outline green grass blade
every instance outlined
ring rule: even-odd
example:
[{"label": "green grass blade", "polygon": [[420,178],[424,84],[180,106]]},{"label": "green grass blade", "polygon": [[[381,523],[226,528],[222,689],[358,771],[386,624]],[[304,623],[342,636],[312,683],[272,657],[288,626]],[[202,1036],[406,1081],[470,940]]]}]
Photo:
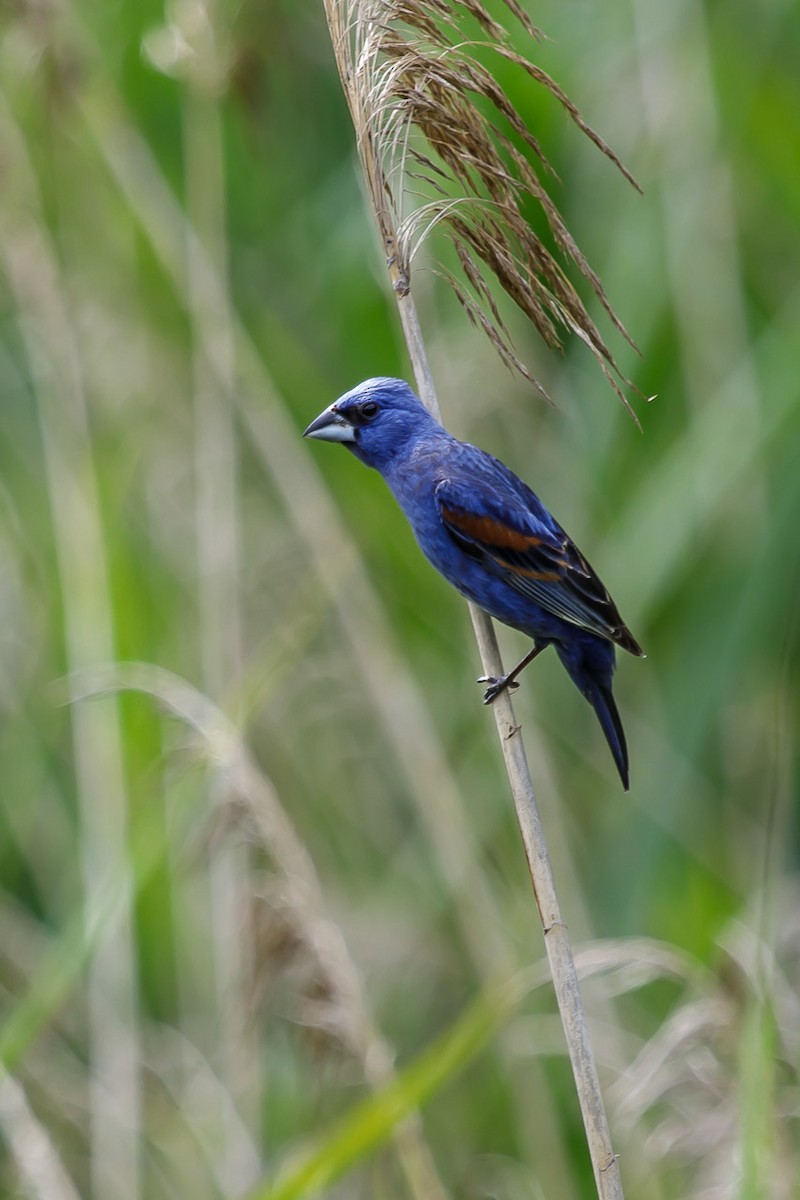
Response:
[{"label": "green grass blade", "polygon": [[431,1046],[388,1087],[356,1105],[325,1134],[300,1150],[278,1173],[276,1178],[257,1187],[250,1195],[249,1200],[298,1200],[316,1195],[357,1163],[380,1148],[403,1120],[418,1110],[440,1089],[481,1052],[512,1012],[527,988],[523,981],[531,976],[517,977],[482,993],[439,1039]]},{"label": "green grass blade", "polygon": [[761,1000],[756,1000],[745,1015],[741,1034],[740,1053],[740,1120],[741,1185],[738,1194],[741,1200],[763,1200],[772,1194],[770,1165],[772,1141],[775,1118],[773,1097],[776,1047],[774,1022],[768,1006]]}]

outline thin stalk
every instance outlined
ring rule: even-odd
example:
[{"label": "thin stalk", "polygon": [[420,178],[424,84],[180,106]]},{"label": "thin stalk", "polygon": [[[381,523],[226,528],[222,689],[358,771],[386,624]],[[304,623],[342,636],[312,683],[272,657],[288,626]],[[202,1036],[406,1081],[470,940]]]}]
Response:
[{"label": "thin stalk", "polygon": [[[561,915],[548,852],[520,730],[508,691],[500,694],[492,707],[544,934],[556,998],[568,1048],[599,1200],[623,1200],[618,1162],[612,1144],[567,927]],[[332,0],[323,0],[342,82],[356,132],[360,159],[374,218],[378,229],[419,395],[437,419],[440,411],[426,349],[389,202],[390,193],[374,138],[370,134],[369,104],[343,50],[350,33],[342,25],[342,8]],[[469,607],[484,673],[492,677],[505,674],[491,618],[472,603]]]},{"label": "thin stalk", "polygon": [[[556,997],[572,1068],[598,1193],[601,1200],[621,1200],[623,1194],[617,1157],[614,1153],[568,930],[561,914],[550,859],[519,725],[516,720],[508,690],[499,695],[492,707],[541,922]],[[416,310],[409,290],[403,294],[395,288],[412,367],[421,398],[437,416],[439,409]],[[505,673],[492,621],[489,616],[474,604],[468,604],[484,674],[498,678]]]},{"label": "thin stalk", "polygon": [[[200,653],[204,690],[218,700],[240,675],[242,663],[240,600],[238,469],[232,398],[235,388],[235,355],[227,272],[224,164],[216,82],[225,68],[214,25],[215,7],[210,3],[203,13],[194,72],[190,74],[183,111],[186,206],[195,236],[185,238],[187,285],[192,336],[192,374]],[[263,1082],[247,997],[253,969],[246,920],[249,885],[249,853],[246,843],[223,838],[210,855],[208,868],[210,933],[220,1031],[220,1071],[227,1096],[218,1113],[221,1161],[218,1165],[228,1195],[240,1195],[256,1181],[258,1166],[248,1152],[241,1154],[240,1120],[251,1132],[257,1128]],[[224,803],[224,790],[214,772],[209,773],[208,804],[213,808]]]},{"label": "thin stalk", "polygon": [[32,1200],[80,1200],[79,1192],[64,1167],[53,1140],[43,1122],[38,1119],[28,1101],[24,1088],[13,1076],[3,1073],[0,1079],[0,1127],[9,1152],[16,1166],[19,1183]]},{"label": "thin stalk", "polygon": [[[70,673],[115,656],[114,610],[81,356],[69,299],[43,218],[37,184],[21,137],[4,105],[0,111],[2,138],[17,189],[7,197],[9,212],[0,229],[3,265],[14,301],[33,380],[41,433],[44,477],[50,504],[62,605],[65,665]],[[98,944],[88,968],[87,993],[92,1195],[99,1200],[135,1200],[139,1195],[139,1140],[141,1097],[136,966],[133,942],[131,873],[126,844],[127,804],[120,715],[115,697],[100,704],[70,710],[76,791],[80,816],[80,855],[86,928],[92,926],[105,899],[102,883],[105,865],[112,863],[124,885],[124,902],[116,916],[115,936]]]}]

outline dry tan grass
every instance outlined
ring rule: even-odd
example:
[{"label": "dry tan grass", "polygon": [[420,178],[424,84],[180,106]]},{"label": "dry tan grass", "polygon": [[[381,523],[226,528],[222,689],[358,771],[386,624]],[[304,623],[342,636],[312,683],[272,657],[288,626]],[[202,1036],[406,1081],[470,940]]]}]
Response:
[{"label": "dry tan grass", "polygon": [[[511,46],[508,33],[477,0],[455,5],[433,0],[325,0],[338,66],[358,137],[359,151],[397,292],[409,289],[413,255],[436,226],[449,238],[462,274],[458,276],[445,264],[438,265],[470,319],[488,335],[504,363],[536,382],[515,351],[491,290],[494,277],[551,348],[560,348],[565,331],[577,335],[590,349],[621,400],[628,382],[565,268],[571,261],[594,292],[614,326],[632,344],[631,338],[615,314],[600,281],[576,243],[541,179],[554,173],[539,142],[482,57],[491,56],[511,63],[556,100],[568,116],[636,187],[624,165],[547,73]],[[519,4],[506,0],[507,9],[534,42],[542,37]],[[545,220],[548,235],[541,237],[531,224],[532,205]]]}]

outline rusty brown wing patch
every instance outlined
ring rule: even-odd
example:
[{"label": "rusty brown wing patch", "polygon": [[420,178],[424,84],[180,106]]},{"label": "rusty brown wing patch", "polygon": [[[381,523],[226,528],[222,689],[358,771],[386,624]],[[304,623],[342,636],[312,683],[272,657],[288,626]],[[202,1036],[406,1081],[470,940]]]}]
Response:
[{"label": "rusty brown wing patch", "polygon": [[529,551],[543,544],[542,539],[533,535],[523,533],[486,515],[477,515],[458,511],[442,506],[442,516],[446,523],[465,535],[486,547],[487,551],[507,549],[517,551]]},{"label": "rusty brown wing patch", "polygon": [[486,556],[505,572],[508,583],[552,613],[609,639],[632,654],[640,656],[643,652],[624,623],[609,593],[588,562],[562,529],[557,543],[524,531],[495,516],[474,513],[442,503],[440,511],[446,527],[467,553],[477,557]]}]

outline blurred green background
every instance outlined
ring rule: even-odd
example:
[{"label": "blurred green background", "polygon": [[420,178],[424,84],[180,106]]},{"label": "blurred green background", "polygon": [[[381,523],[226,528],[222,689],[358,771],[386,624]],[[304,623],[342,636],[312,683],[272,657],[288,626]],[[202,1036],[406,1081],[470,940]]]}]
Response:
[{"label": "blurred green background", "polygon": [[[425,563],[381,481],[337,448],[303,443],[299,431],[338,394],[369,375],[409,373],[363,194],[320,3],[17,1],[0,14],[0,1046],[0,1195],[109,1200],[262,1196],[553,1198],[589,1196],[592,1183],[560,1030],[541,966],[543,945],[491,716],[480,704],[479,666],[464,604]],[[522,49],[553,75],[632,170],[646,192],[639,198],[544,94],[506,70],[502,77],[558,170],[549,188],[642,352],[611,344],[641,392],[638,432],[579,343],[550,355],[515,321],[516,346],[557,402],[553,409],[505,370],[422,258],[414,282],[447,424],[502,457],[533,485],[599,569],[649,657],[619,662],[617,694],[632,751],[632,792],[623,795],[594,717],[551,655],[534,666],[515,697],[578,962],[628,1197],[797,1196],[800,1027],[797,777],[800,460],[800,6],[790,2],[611,0],[602,6],[542,0],[528,9],[551,40]],[[500,631],[509,661],[525,648],[518,635]]]}]

